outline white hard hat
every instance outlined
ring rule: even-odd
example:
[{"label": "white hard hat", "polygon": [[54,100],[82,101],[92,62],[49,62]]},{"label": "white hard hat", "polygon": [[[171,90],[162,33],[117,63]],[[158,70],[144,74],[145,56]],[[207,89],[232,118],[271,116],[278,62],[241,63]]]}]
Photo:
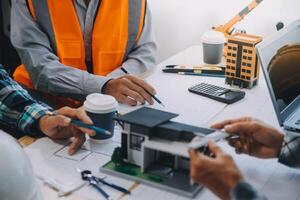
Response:
[{"label": "white hard hat", "polygon": [[28,158],[21,147],[14,138],[0,130],[0,181],[1,179],[0,188],[0,200],[41,200],[42,196],[34,175],[31,164]]}]

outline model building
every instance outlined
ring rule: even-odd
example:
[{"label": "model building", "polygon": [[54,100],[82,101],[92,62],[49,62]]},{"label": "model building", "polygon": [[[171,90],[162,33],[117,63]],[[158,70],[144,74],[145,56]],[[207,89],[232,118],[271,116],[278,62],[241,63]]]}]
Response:
[{"label": "model building", "polygon": [[226,61],[225,80],[227,84],[239,86],[241,88],[251,88],[255,86],[258,82],[259,70],[259,64],[255,46],[262,41],[261,37],[245,34],[238,33],[232,36],[229,36],[227,45],[226,54]]},{"label": "model building", "polygon": [[183,195],[190,197],[194,197],[201,188],[201,186],[190,183],[189,162],[190,162],[188,152],[189,144],[196,135],[202,136],[214,132],[214,130],[197,127],[170,121],[170,120],[179,115],[144,107],[116,119],[123,127],[121,142],[121,147],[116,148],[112,156],[111,161],[102,167],[102,171],[155,186],[159,188],[174,192]]}]

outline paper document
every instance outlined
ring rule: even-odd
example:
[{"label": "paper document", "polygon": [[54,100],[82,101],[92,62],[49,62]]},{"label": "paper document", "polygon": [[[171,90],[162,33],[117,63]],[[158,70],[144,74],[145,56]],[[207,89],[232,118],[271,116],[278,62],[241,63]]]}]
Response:
[{"label": "paper document", "polygon": [[[86,182],[82,181],[80,173],[78,173],[77,169],[86,170],[90,170],[95,175],[99,177],[106,177],[106,181],[113,183],[128,189],[133,185],[133,182],[125,180],[104,174],[99,171],[100,167],[109,161],[115,147],[120,146],[120,129],[116,129],[115,135],[110,142],[101,144],[88,140],[86,142],[78,152],[73,156],[68,156],[68,141],[53,141],[48,138],[41,138],[31,145],[25,148],[25,151],[28,155],[32,163],[33,169],[38,179],[50,186],[59,190],[59,195],[64,195],[73,191],[77,195],[89,199],[104,199],[95,189],[90,186],[85,186]],[[106,186],[100,186],[114,199],[118,198],[123,194]]]}]

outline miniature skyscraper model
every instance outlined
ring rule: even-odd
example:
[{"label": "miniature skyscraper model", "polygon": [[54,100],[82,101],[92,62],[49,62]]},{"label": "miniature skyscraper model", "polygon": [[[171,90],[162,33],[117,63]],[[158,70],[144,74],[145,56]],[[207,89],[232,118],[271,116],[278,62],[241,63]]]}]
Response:
[{"label": "miniature skyscraper model", "polygon": [[262,41],[262,37],[245,34],[238,34],[240,33],[228,37],[228,41],[226,53],[226,61],[225,80],[227,84],[240,86],[238,87],[243,88],[251,88],[257,85],[259,73],[259,64],[258,59],[256,54],[256,50],[255,46]]}]

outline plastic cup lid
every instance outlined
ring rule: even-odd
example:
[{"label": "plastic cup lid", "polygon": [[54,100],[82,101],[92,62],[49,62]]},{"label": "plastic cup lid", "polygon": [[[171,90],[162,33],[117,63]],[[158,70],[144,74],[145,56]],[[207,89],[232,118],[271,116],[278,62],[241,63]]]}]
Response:
[{"label": "plastic cup lid", "polygon": [[95,93],[87,96],[85,103],[84,101],[84,106],[86,110],[87,111],[95,113],[107,113],[111,112],[116,111],[117,107],[118,107],[118,103],[114,97],[113,96],[96,93]]},{"label": "plastic cup lid", "polygon": [[224,44],[225,42],[225,37],[223,33],[217,31],[211,30],[206,32],[205,32],[201,38],[202,43],[215,44]]}]

